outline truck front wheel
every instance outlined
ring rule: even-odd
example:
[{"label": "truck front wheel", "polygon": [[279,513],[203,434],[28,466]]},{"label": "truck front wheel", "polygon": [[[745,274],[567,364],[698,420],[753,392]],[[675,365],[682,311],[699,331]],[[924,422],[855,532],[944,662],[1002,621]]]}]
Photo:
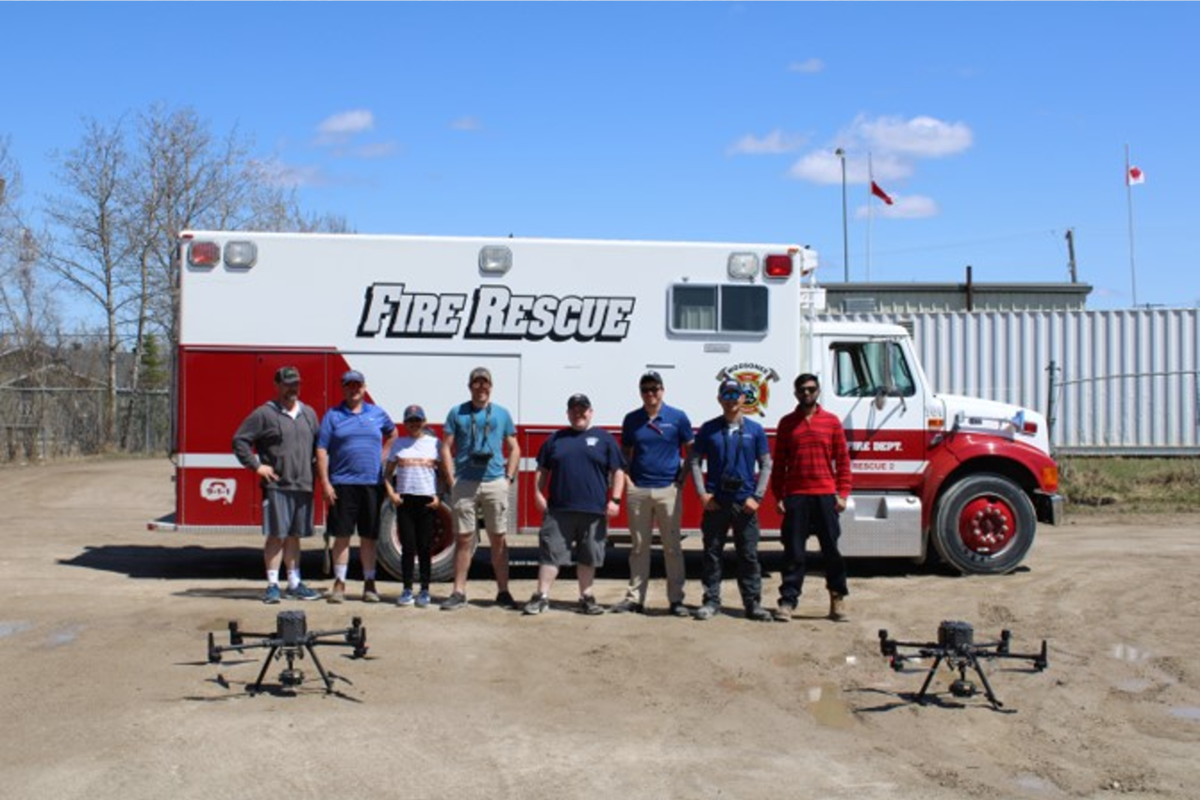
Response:
[{"label": "truck front wheel", "polygon": [[1002,574],[1014,570],[1023,560],[1033,543],[1036,526],[1036,514],[1031,500],[1013,481],[1001,475],[982,473],[964,477],[951,486],[938,501],[932,534],[934,547],[943,560],[964,574]]},{"label": "truck front wheel", "polygon": [[[435,510],[432,548],[431,579],[435,582],[452,581],[454,574],[454,555],[456,551],[453,516],[447,505],[443,503]],[[380,566],[398,580],[402,578],[401,544],[396,519],[396,510],[390,500],[385,499],[382,504],[380,516],[380,533],[377,549],[377,556]],[[417,566],[414,559],[414,579],[417,578]]]}]

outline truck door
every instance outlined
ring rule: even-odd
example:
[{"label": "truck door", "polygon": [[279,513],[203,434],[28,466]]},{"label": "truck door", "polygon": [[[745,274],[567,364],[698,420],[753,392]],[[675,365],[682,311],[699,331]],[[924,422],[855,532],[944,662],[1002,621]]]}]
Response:
[{"label": "truck door", "polygon": [[842,419],[850,448],[855,490],[907,490],[919,485],[925,461],[924,402],[905,347],[896,339],[836,340],[830,347],[830,369],[824,379],[821,395],[821,404]]}]

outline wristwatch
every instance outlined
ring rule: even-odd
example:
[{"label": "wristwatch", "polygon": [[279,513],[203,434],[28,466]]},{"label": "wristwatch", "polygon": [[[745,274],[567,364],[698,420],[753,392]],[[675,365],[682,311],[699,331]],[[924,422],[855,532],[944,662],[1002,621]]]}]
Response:
[{"label": "wristwatch", "polygon": [[610,502],[611,502],[619,506],[621,505],[621,498],[617,497],[610,497]]}]

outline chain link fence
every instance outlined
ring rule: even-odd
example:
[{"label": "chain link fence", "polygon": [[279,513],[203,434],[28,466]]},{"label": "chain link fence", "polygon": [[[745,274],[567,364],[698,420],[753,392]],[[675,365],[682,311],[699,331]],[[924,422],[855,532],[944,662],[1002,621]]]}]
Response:
[{"label": "chain link fence", "polygon": [[[11,387],[0,387],[0,463],[27,463],[100,454],[105,450],[103,428],[106,394],[102,387]],[[116,451],[143,455],[166,454],[170,448],[170,398],[167,390],[145,390],[136,392],[118,391]]]}]

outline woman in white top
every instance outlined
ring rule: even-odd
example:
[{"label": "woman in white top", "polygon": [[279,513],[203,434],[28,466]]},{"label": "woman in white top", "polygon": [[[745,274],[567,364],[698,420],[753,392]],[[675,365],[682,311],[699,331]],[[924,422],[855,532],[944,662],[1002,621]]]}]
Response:
[{"label": "woman in white top", "polygon": [[[403,591],[396,605],[426,607],[430,602],[429,591],[434,517],[441,503],[438,497],[438,473],[442,470],[438,439],[425,428],[426,416],[420,405],[409,405],[404,412],[405,433],[395,440],[390,449],[385,469],[385,487],[391,501],[395,506],[401,545]],[[419,567],[420,592],[413,596],[414,555]]]}]

